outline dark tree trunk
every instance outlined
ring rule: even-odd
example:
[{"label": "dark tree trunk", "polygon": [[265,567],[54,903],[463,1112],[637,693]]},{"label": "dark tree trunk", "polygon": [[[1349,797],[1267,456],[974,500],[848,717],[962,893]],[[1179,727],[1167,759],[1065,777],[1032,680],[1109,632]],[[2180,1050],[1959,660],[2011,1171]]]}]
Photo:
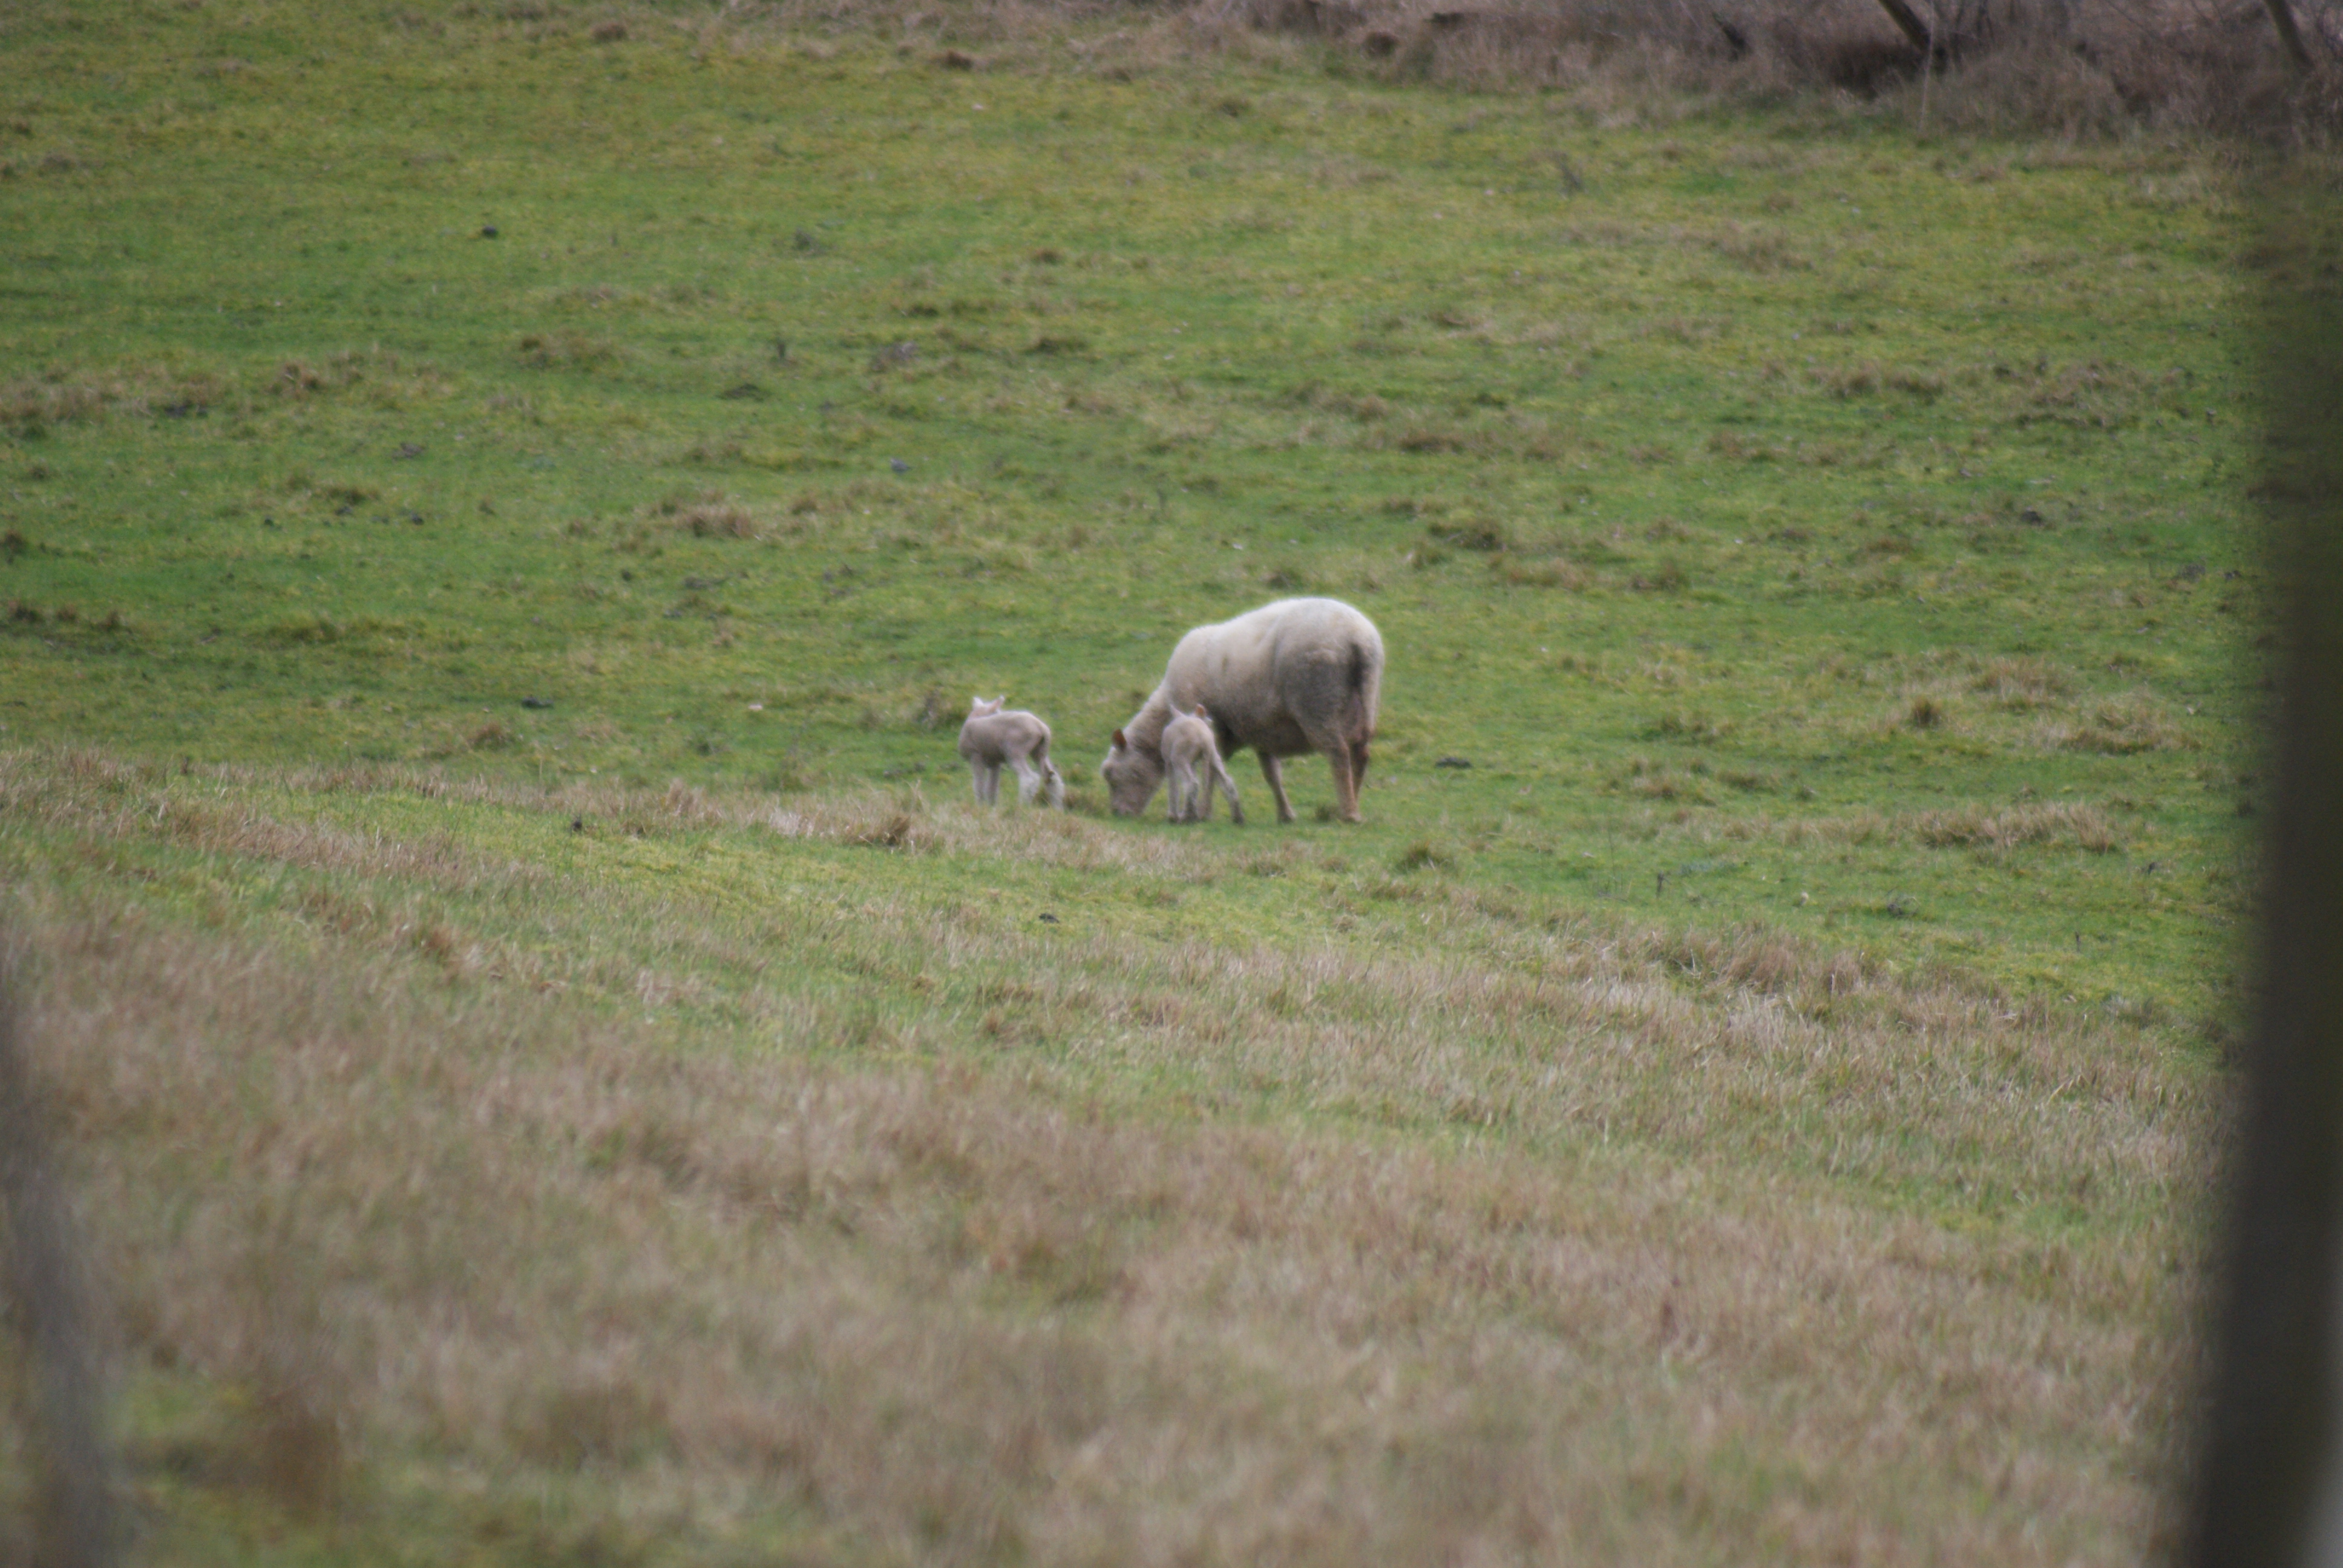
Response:
[{"label": "dark tree trunk", "polygon": [[2298,70],[2307,70],[2312,62],[2298,28],[2288,0],[2264,0],[2275,28],[2292,65]]},{"label": "dark tree trunk", "polygon": [[2343,349],[2343,296],[2333,281],[2343,263],[2343,204],[2313,176],[2290,171],[2266,176],[2260,193],[2263,496],[2279,618],[2278,727],[2267,744],[2275,776],[2268,820],[2254,1010],[2228,1163],[2225,1230],[2217,1241],[2215,1315],[2207,1324],[2211,1389],[2197,1427],[2186,1565],[2189,1568],[2280,1568],[2335,1560],[2343,1504],[2337,1462],[2338,1267],[2343,1267],[2343,617],[2335,612],[2343,587],[2343,381],[2333,373]]},{"label": "dark tree trunk", "polygon": [[[1925,57],[1933,53],[1936,43],[1932,27],[1916,13],[1906,0],[1880,0],[1880,4],[1912,45]],[[2284,0],[2272,0],[2273,4],[2282,5]]]}]

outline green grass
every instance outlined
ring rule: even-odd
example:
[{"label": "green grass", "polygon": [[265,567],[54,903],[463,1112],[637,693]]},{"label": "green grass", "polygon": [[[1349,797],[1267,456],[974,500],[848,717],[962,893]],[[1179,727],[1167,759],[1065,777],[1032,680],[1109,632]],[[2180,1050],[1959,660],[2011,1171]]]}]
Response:
[{"label": "green grass", "polygon": [[[1107,985],[1110,946],[1501,957],[1541,930],[1600,945],[1636,932],[1702,996],[1701,941],[1768,941],[2123,1030],[2201,1078],[2231,1010],[2264,583],[2243,500],[2252,440],[2222,165],[2190,146],[1921,141],[1882,119],[1800,104],[1769,115],[1393,85],[1300,48],[1179,60],[1085,35],[1108,69],[1033,43],[961,72],[927,47],[630,15],[626,37],[474,10],[329,14],[255,5],[18,6],[0,22],[0,741],[39,775],[70,746],[142,763],[157,817],[216,807],[528,869],[611,917],[548,929],[535,882],[391,880],[352,895],[333,863],[288,872],[275,852],[25,810],[0,823],[0,863],[25,887],[296,944],[357,930],[480,986],[524,963],[620,1015],[667,908],[767,911],[795,943],[861,909],[1010,944],[1045,908]],[[1091,848],[1030,859],[984,854],[960,826],[930,854],[771,834],[761,812],[900,812],[918,833],[965,799],[952,737],[971,692],[1002,692],[1051,721],[1078,813],[1102,808],[1092,764],[1186,628],[1303,590],[1345,598],[1378,622],[1391,657],[1363,828],[1312,819],[1330,793],[1317,763],[1296,768],[1300,825],[1275,828],[1249,760],[1253,826],[1104,828],[1176,859],[1160,875]],[[753,1050],[776,987],[823,1020],[788,1047],[835,1063],[960,1061],[1120,1117],[1262,1121],[1342,1137],[1574,1158],[1585,1125],[1492,1104],[1089,1042],[1077,995],[1002,1000],[990,970],[924,989],[865,940],[814,940],[784,982],[751,920],[728,948],[679,950],[680,991],[650,1008],[675,1040]],[[1795,1117],[1780,1138],[1712,1128],[1733,1158],[1886,1212],[2114,1240],[2175,1222],[2160,1185],[2090,1215],[1965,1155],[1854,1167]],[[730,803],[724,824],[677,825],[649,803],[674,779]],[[1656,1111],[1633,1136],[1674,1159],[1699,1146]],[[508,792],[483,805],[415,782],[479,778]]]},{"label": "green grass", "polygon": [[[1294,587],[1351,598],[1384,628],[1393,662],[1369,856],[1443,831],[1457,866],[1557,898],[1666,907],[1789,923],[1965,962],[2019,988],[2149,996],[2203,1010],[2208,919],[2231,902],[2227,842],[2256,563],[2239,538],[2240,417],[2216,180],[2183,152],[1911,144],[1879,129],[1691,120],[1660,132],[1593,127],[1563,99],[1475,99],[1284,74],[970,75],[848,39],[831,57],[566,36],[523,44],[486,25],[313,35],[265,8],[240,25],[164,10],[16,28],[9,360],[36,370],[11,387],[5,576],[9,734],[199,759],[447,759],[458,768],[802,789],[907,777],[955,787],[950,721],[980,687],[1044,712],[1083,769],[1183,629]],[[1669,819],[1686,802],[1703,825],[2018,799],[2027,793],[2113,810],[2126,853],[2029,852],[1982,871],[1958,854],[1687,847]],[[2052,666],[2061,714],[2137,692],[2162,729],[2046,748],[2036,722],[1966,688],[2002,658]],[[764,538],[691,538],[672,512],[709,489],[738,498]],[[1914,689],[1937,692],[1941,727],[1906,724]]]}]

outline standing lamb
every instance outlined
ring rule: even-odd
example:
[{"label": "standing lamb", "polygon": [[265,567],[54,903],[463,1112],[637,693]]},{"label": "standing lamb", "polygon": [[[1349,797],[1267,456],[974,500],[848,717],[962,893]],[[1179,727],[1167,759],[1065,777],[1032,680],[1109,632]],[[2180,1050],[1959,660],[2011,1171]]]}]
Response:
[{"label": "standing lamb", "polygon": [[958,753],[970,764],[975,795],[980,804],[995,804],[1001,769],[1007,764],[1020,776],[1020,801],[1031,806],[1043,783],[1047,783],[1051,806],[1064,808],[1064,780],[1049,758],[1051,729],[1043,720],[1026,710],[1002,711],[1005,697],[990,699],[976,697],[959,737]]},{"label": "standing lamb", "polygon": [[1358,799],[1377,717],[1385,652],[1378,630],[1359,610],[1334,599],[1309,598],[1276,601],[1225,622],[1194,628],[1176,644],[1161,684],[1124,728],[1117,730],[1101,770],[1116,815],[1142,812],[1166,773],[1163,734],[1177,709],[1207,704],[1222,755],[1250,746],[1258,754],[1282,823],[1295,819],[1282,780],[1280,759],[1315,751],[1326,756],[1332,772],[1338,810],[1343,820],[1359,821]]},{"label": "standing lamb", "polygon": [[1209,821],[1215,783],[1227,794],[1232,823],[1242,825],[1244,818],[1238,792],[1218,752],[1209,710],[1200,703],[1192,713],[1175,713],[1164,728],[1160,745],[1169,774],[1168,819],[1172,823]]}]

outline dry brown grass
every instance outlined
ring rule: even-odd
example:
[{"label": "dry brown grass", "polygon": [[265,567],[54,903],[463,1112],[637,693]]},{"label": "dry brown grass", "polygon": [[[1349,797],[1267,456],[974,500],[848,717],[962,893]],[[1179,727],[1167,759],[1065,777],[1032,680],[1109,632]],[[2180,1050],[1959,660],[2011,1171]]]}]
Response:
[{"label": "dry brown grass", "polygon": [[1935,847],[1962,847],[2003,849],[2027,844],[2069,845],[2095,853],[2110,853],[2123,847],[2124,839],[2103,812],[2088,805],[2054,802],[1996,810],[1974,807],[1917,814],[1909,819],[1910,829],[1921,841]]},{"label": "dry brown grass", "polygon": [[[2018,848],[2035,846],[2107,854],[2126,848],[2130,839],[2100,807],[2069,801],[2017,802],[2003,805],[1969,804],[1929,811],[1890,813],[1864,810],[1826,817],[1695,817],[1669,827],[1670,835],[1704,841],[1767,840],[1798,846],[1813,846],[1897,843],[1973,849],[1992,858]],[[1674,799],[1656,789],[1636,792]],[[1680,789],[1679,793],[1698,800],[1702,794]]]},{"label": "dry brown grass", "polygon": [[649,508],[650,515],[676,529],[697,538],[755,539],[764,537],[765,528],[747,506],[721,490],[707,490],[691,495],[669,497]]},{"label": "dry brown grass", "polygon": [[[1753,931],[1704,934],[1542,921],[1449,883],[1366,878],[1358,935],[1253,945],[1051,930],[927,890],[958,860],[1116,868],[1142,886],[1308,867],[1290,844],[1256,867],[1053,813],[987,820],[898,798],[789,809],[700,793],[542,792],[387,769],[176,776],[79,754],[0,752],[0,859],[38,987],[27,1042],[61,1116],[132,1356],[246,1391],[258,1414],[169,1458],[217,1487],[302,1508],[362,1509],[341,1478],[427,1454],[505,1487],[586,1467],[610,1518],[712,1545],[759,1507],[779,1507],[821,1561],[2134,1562],[2148,1549],[2175,1400],[2208,1103],[2206,1082],[2154,1034]],[[633,850],[558,875],[494,847],[592,808],[597,833],[712,836],[716,867],[783,859],[770,883],[681,863],[640,887],[620,874]],[[209,866],[206,883],[301,890],[297,919],[216,902],[190,920],[153,880],[178,864]],[[328,819],[419,794],[443,805],[448,837],[419,841]],[[792,893],[790,843],[871,870]],[[1939,830],[2023,837],[2026,823],[1983,817]]]},{"label": "dry brown grass", "polygon": [[60,370],[0,381],[0,427],[33,433],[50,426],[91,422],[114,414],[130,417],[182,417],[210,407],[226,397],[228,388],[216,376],[158,366],[136,366],[108,374],[68,373]]},{"label": "dry brown grass", "polygon": [[2043,748],[2124,755],[2153,750],[2196,749],[2202,741],[2170,713],[2169,705],[2153,692],[2142,690],[2109,698],[2090,706],[2077,720],[2046,719],[2036,728],[2036,739]]},{"label": "dry brown grass", "polygon": [[1993,658],[1977,670],[1970,683],[1970,690],[1996,698],[2002,707],[2023,712],[2052,704],[2071,695],[2077,686],[2074,675],[2065,668],[2033,658]]}]

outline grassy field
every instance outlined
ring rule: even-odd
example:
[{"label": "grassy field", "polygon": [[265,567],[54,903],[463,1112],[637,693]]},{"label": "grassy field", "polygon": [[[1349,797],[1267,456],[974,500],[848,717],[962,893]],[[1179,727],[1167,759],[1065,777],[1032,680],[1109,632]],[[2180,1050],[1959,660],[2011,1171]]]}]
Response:
[{"label": "grassy field", "polygon": [[[2226,166],[2190,146],[1927,140],[1893,106],[1800,102],[1763,113],[1615,90],[1477,95],[1383,80],[1315,47],[1162,21],[960,44],[699,11],[307,8],[257,2],[0,11],[0,875],[119,1340],[126,1481],[151,1562],[2131,1562],[2159,1531],[2243,900],[2263,579],[2244,504],[2252,439]],[[1185,628],[1302,590],[1358,604],[1391,650],[1364,825],[1328,822],[1323,767],[1293,768],[1301,823],[1279,829],[1248,759],[1251,827],[1108,819],[1092,767]],[[1073,811],[979,814],[951,743],[976,690],[1051,720]],[[0,1427],[0,1479],[37,1529],[28,1440]]]}]

